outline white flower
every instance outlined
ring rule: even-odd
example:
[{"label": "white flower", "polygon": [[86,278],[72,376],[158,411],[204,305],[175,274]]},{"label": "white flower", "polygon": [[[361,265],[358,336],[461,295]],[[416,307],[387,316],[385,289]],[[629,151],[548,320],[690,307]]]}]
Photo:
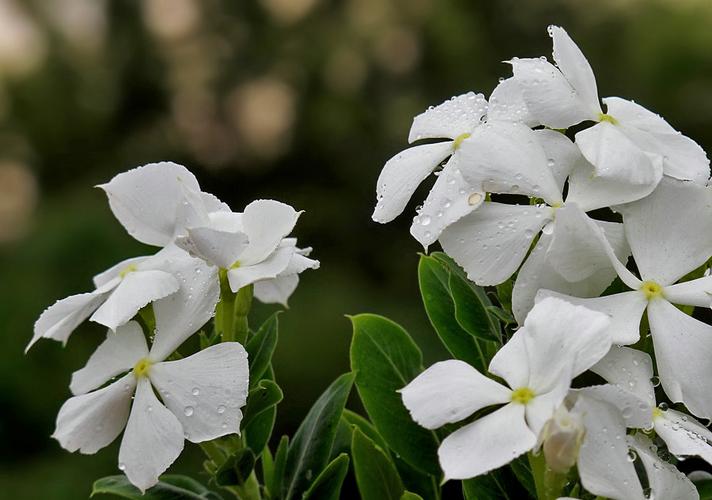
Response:
[{"label": "white flower", "polygon": [[[542,429],[566,396],[572,379],[598,361],[610,349],[610,337],[605,333],[609,320],[605,315],[557,299],[539,302],[531,311],[524,324],[490,362],[489,371],[505,380],[509,388],[486,377],[464,362],[454,360],[435,363],[401,390],[403,401],[415,421],[424,427],[432,429],[463,420],[482,408],[503,403],[501,408],[458,429],[443,441],[438,452],[441,466],[447,479],[462,479],[478,476],[503,465],[535,447]],[[578,325],[575,336],[571,334],[571,325]]]},{"label": "white flower", "polygon": [[541,438],[543,451],[547,466],[556,473],[566,473],[577,461],[580,446],[583,439],[585,429],[580,415],[568,411],[563,403],[554,413],[552,417],[544,426]]},{"label": "white flower", "polygon": [[301,213],[286,204],[272,200],[258,200],[249,204],[242,213],[223,211],[212,212],[205,215],[206,224],[187,227],[187,235],[177,238],[177,244],[209,264],[225,270],[233,293],[250,284],[255,284],[254,293],[261,302],[285,304],[298,283],[298,274],[307,269],[317,269],[320,262],[308,258],[311,248],[301,249],[296,246],[297,239],[288,237]]},{"label": "white flower", "polygon": [[65,343],[76,327],[88,318],[114,330],[135,316],[141,308],[154,301],[175,293],[180,287],[191,285],[179,282],[174,273],[200,267],[205,273],[213,273],[211,269],[173,244],[176,236],[184,231],[186,224],[198,222],[197,215],[209,210],[225,210],[226,206],[211,195],[201,192],[195,177],[185,167],[169,162],[162,162],[143,166],[117,175],[108,183],[100,186],[107,194],[113,213],[132,236],[143,243],[163,247],[157,254],[125,260],[93,278],[96,290],[61,299],[44,311],[35,324],[33,337],[28,345],[27,350],[40,338],[50,338]]},{"label": "white flower", "polygon": [[133,484],[143,491],[152,486],[182,451],[185,439],[194,442],[201,442],[232,433],[238,433],[248,386],[247,353],[239,343],[220,343],[178,361],[164,361],[171,353],[210,318],[219,296],[219,287],[216,280],[202,273],[192,276],[195,287],[193,291],[182,290],[170,297],[154,303],[156,322],[155,338],[149,351],[141,327],[133,320],[114,332],[109,331],[107,337],[90,358],[85,367],[73,374],[71,386],[72,392],[78,395],[69,399],[60,409],[54,436],[66,450],[91,454],[108,445],[125,429],[119,453],[119,467]]},{"label": "white flower", "polygon": [[[572,413],[581,415],[586,429],[585,436],[580,449],[577,465],[581,481],[586,490],[598,496],[618,500],[645,500],[650,498],[684,500],[699,500],[697,490],[689,479],[672,465],[660,459],[652,442],[640,434],[626,435],[625,425],[618,409],[608,403],[589,397],[578,397]],[[639,458],[647,476],[650,490],[647,496],[636,472],[634,463]]]},{"label": "white flower", "polygon": [[661,406],[657,407],[652,379],[653,375],[652,360],[647,353],[624,347],[614,347],[602,360],[590,369],[611,384],[591,387],[581,390],[587,394],[605,400],[618,407],[628,428],[654,429],[656,433],[666,444],[669,451],[678,457],[699,456],[712,465],[712,432],[695,419],[681,412]]},{"label": "white flower", "polygon": [[[712,327],[684,313],[672,304],[709,307],[712,301],[712,277],[708,276],[675,285],[677,280],[704,264],[712,255],[712,190],[692,183],[665,177],[653,194],[644,199],[620,208],[623,215],[625,233],[642,280],[635,276],[608,250],[618,275],[631,291],[595,298],[585,299],[566,297],[569,301],[609,314],[612,319],[610,328],[614,342],[622,345],[633,344],[638,340],[640,319],[646,309],[651,331],[659,375],[666,393],[673,402],[683,402],[694,415],[706,418],[712,417],[712,400],[709,396],[707,381],[712,377]],[[541,290],[540,297],[555,295]]]},{"label": "white flower", "polygon": [[517,84],[511,78],[501,82],[491,94],[489,105],[482,94],[471,92],[457,96],[415,117],[408,138],[410,143],[423,139],[450,139],[440,142],[414,146],[397,154],[386,163],[377,182],[377,204],[372,216],[374,221],[384,223],[391,221],[402,212],[418,186],[445,160],[449,157],[425,201],[419,209],[411,227],[411,234],[426,248],[436,240],[444,228],[476,209],[484,199],[484,193],[474,188],[463,179],[455,163],[462,145],[484,122],[513,121],[529,123],[530,119]]},{"label": "white flower", "polygon": [[587,60],[566,32],[561,27],[549,26],[549,33],[553,40],[553,57],[556,67],[542,58],[523,59],[515,58],[511,61],[515,80],[520,84],[527,107],[535,120],[544,125],[557,129],[566,128],[584,121],[595,121],[596,125],[576,133],[576,142],[583,154],[595,167],[595,174],[630,186],[636,186],[635,191],[653,191],[663,174],[683,180],[691,180],[704,185],[709,177],[709,161],[704,151],[695,142],[674,129],[664,119],[633,102],[616,97],[604,98],[606,113],[601,110],[594,74]]},{"label": "white flower", "polygon": [[[438,239],[446,253],[465,269],[470,279],[482,286],[499,284],[508,279],[522,264],[534,239],[543,229],[543,233],[519,273],[515,285],[513,299],[513,311],[520,324],[533,305],[536,291],[543,287],[579,296],[598,296],[616,276],[597,234],[601,227],[620,257],[626,256],[628,251],[621,224],[591,220],[584,212],[619,202],[618,191],[599,186],[592,187],[586,172],[589,167],[574,144],[562,134],[549,130],[533,131],[521,124],[504,122],[483,124],[476,134],[463,143],[457,163],[464,178],[472,185],[477,185],[487,192],[524,195],[543,199],[544,205],[513,205],[496,202],[484,202],[480,208],[447,227]],[[569,193],[564,203],[563,190],[568,177]]]}]

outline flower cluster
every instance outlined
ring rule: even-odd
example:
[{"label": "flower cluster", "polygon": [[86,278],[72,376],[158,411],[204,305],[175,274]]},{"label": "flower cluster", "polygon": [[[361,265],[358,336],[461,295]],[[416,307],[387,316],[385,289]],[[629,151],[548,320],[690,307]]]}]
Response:
[{"label": "flower cluster", "polygon": [[[73,374],[70,389],[73,395],[60,409],[54,436],[66,450],[92,454],[111,443],[124,431],[119,453],[119,468],[142,492],[157,483],[160,476],[181,453],[185,440],[201,443],[238,432],[248,392],[249,372],[245,339],[233,325],[241,293],[265,302],[285,304],[297,285],[299,272],[319,267],[319,262],[308,258],[310,250],[298,248],[296,238],[289,237],[300,214],[288,205],[270,199],[252,202],[239,214],[212,195],[202,191],[195,177],[185,168],[172,162],[149,164],[118,175],[101,187],[107,194],[112,212],[132,237],[143,243],[161,248],[155,255],[130,258],[94,277],[95,290],[62,299],[44,311],[36,323],[30,347],[42,337],[65,343],[77,326],[87,319],[108,327],[107,335],[83,368]],[[203,349],[183,358],[176,350],[216,315],[216,306],[223,322],[215,325],[216,333]]]},{"label": "flower cluster", "polygon": [[[712,420],[712,394],[707,383],[712,376],[712,326],[692,316],[695,309],[712,306],[712,279],[705,270],[712,253],[712,190],[708,187],[709,161],[701,147],[643,106],[618,97],[599,99],[595,76],[585,56],[562,28],[551,26],[548,31],[553,41],[553,64],[546,57],[510,59],[513,75],[501,80],[488,99],[472,92],[455,97],[415,117],[408,141],[431,140],[401,152],[387,162],[378,180],[374,221],[387,223],[402,212],[418,186],[433,172],[437,179],[413,220],[410,233],[426,248],[435,242],[480,286],[500,285],[512,279],[511,312],[519,328],[489,362],[489,372],[504,383],[489,378],[459,359],[434,364],[401,390],[402,400],[416,422],[429,429],[468,420],[443,440],[437,453],[446,478],[465,479],[486,474],[525,453],[542,449],[551,471],[565,473],[576,463],[582,486],[591,494],[614,499],[699,498],[694,485],[668,460],[671,454],[680,458],[697,455],[712,464],[712,433],[692,416]],[[656,404],[656,386],[659,397],[666,396],[670,403]],[[645,482],[637,476],[645,469]]]}]

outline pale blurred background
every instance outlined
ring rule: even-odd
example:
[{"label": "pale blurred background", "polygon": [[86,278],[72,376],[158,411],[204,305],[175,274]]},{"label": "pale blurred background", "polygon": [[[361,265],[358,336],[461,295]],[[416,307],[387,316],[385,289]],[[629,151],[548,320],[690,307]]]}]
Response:
[{"label": "pale blurred background", "polygon": [[[420,0],[255,0],[251,1],[185,0],[108,1],[94,0],[0,0],[0,409],[0,497],[18,499],[74,499],[87,497],[93,479],[116,472],[117,445],[89,457],[64,453],[50,437],[56,412],[67,397],[70,373],[81,366],[104,333],[93,324],[80,328],[65,349],[53,342],[42,342],[26,356],[22,354],[38,314],[56,299],[91,289],[91,277],[121,259],[153,251],[132,240],[112,217],[102,193],[91,187],[126,169],[156,160],[173,160],[192,168],[204,186],[239,210],[254,197],[275,197],[306,211],[296,231],[302,243],[314,247],[323,269],[306,273],[282,321],[281,340],[275,360],[277,375],[287,395],[279,410],[278,432],[293,432],[307,408],[334,376],[347,370],[350,327],[343,314],[370,311],[389,315],[409,328],[423,348],[428,362],[444,357],[422,311],[415,277],[419,246],[407,233],[413,206],[393,224],[382,227],[370,221],[376,178],[384,161],[404,147],[412,117],[430,105],[471,89],[488,93],[509,68],[500,62],[513,56],[550,55],[549,23],[563,24],[586,53],[596,73],[601,94],[632,98],[657,112],[709,149],[712,145],[712,4],[707,0],[452,1]],[[177,471],[196,469],[200,455],[192,445],[176,466]],[[255,317],[264,318],[274,307],[257,307]]]}]

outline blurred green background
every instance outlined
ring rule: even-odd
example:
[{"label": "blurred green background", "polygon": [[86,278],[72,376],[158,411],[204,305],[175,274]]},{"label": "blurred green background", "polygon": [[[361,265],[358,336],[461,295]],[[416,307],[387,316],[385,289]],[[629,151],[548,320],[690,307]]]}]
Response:
[{"label": "blurred green background", "polygon": [[[343,314],[369,311],[388,315],[408,328],[423,348],[428,363],[446,356],[438,347],[420,303],[416,275],[418,245],[407,233],[415,202],[399,220],[385,227],[370,221],[376,179],[384,161],[404,147],[412,116],[454,94],[472,90],[488,93],[508,71],[503,59],[551,54],[547,24],[563,24],[582,48],[596,71],[600,93],[631,98],[656,111],[708,149],[712,144],[712,5],[708,0],[568,0],[525,1],[347,0],[162,0],[130,1],[72,0],[32,1],[0,0],[0,431],[0,497],[18,499],[74,499],[87,497],[93,479],[116,472],[117,445],[90,456],[64,453],[51,438],[56,412],[68,395],[70,373],[81,366],[104,333],[94,324],[83,325],[63,350],[57,342],[43,342],[23,357],[36,318],[53,300],[91,289],[91,277],[119,260],[154,251],[133,241],[113,218],[103,194],[91,187],[128,168],[163,159],[180,162],[195,172],[204,188],[239,209],[257,197],[273,197],[305,210],[296,232],[303,245],[311,245],[323,268],[305,274],[281,323],[281,337],[275,361],[277,376],[286,393],[278,419],[278,433],[293,431],[311,403],[336,375],[348,370],[349,324]],[[200,456],[192,445],[173,470],[191,470]],[[254,312],[256,321],[275,309],[261,305]]]}]

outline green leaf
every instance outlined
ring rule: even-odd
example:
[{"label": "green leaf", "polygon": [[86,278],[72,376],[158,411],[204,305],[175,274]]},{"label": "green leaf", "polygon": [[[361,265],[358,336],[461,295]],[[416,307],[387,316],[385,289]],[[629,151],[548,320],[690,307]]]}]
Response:
[{"label": "green leaf", "polygon": [[271,481],[265,483],[270,494],[270,498],[274,499],[281,498],[281,494],[285,471],[289,446],[289,437],[285,435],[281,438],[274,456],[274,460],[273,471]]},{"label": "green leaf", "polygon": [[712,480],[701,480],[703,481],[698,481],[694,483],[697,489],[700,496],[700,500],[712,500]]},{"label": "green leaf", "polygon": [[249,391],[247,400],[247,404],[244,410],[243,428],[247,427],[253,419],[254,419],[261,413],[278,404],[283,398],[283,394],[279,386],[274,382],[268,379],[264,379],[259,381],[256,387]]},{"label": "green leaf", "polygon": [[262,475],[265,486],[269,487],[270,484],[272,484],[274,476],[274,458],[269,448],[269,446],[265,446],[262,452],[261,457]]},{"label": "green leaf", "polygon": [[423,500],[423,497],[415,493],[407,491],[406,490],[400,498],[400,500]]},{"label": "green leaf", "polygon": [[289,449],[285,471],[285,480],[282,486],[285,500],[297,498],[307,490],[313,476],[321,471],[327,464],[340,418],[355,378],[352,373],[347,373],[336,379],[326,390],[314,404],[295,434]]},{"label": "green leaf", "polygon": [[526,457],[520,457],[510,462],[510,468],[519,482],[527,491],[532,498],[536,498],[536,487],[531,468]]},{"label": "green leaf", "polygon": [[251,385],[258,383],[269,367],[278,339],[278,311],[272,315],[263,323],[255,334],[247,343],[245,347],[248,353]]},{"label": "green leaf", "polygon": [[221,486],[236,486],[243,485],[247,480],[254,468],[256,457],[252,450],[248,448],[242,448],[227,459],[217,470],[215,476],[216,483]]},{"label": "green leaf", "polygon": [[360,398],[372,422],[391,449],[418,470],[438,476],[440,471],[437,459],[438,439],[434,433],[417,425],[411,418],[397,391],[401,389],[416,377],[422,369],[422,354],[405,330],[392,321],[377,315],[362,314],[350,318],[353,325],[353,335],[350,352],[352,370],[356,373],[356,384]]},{"label": "green leaf", "polygon": [[382,448],[384,451],[388,451],[388,446],[371,422],[370,422],[362,416],[348,409],[345,409],[342,415],[342,419],[351,425],[356,427],[360,430],[378,446]]},{"label": "green leaf", "polygon": [[472,287],[458,276],[450,273],[449,282],[449,286],[455,307],[455,316],[460,326],[473,336],[487,340],[498,342],[500,341],[500,332],[495,328],[494,323],[486,308],[490,304],[485,304],[481,302],[479,297],[474,291]]},{"label": "green leaf", "polygon": [[339,500],[342,485],[348,471],[349,461],[348,454],[342,453],[328,464],[324,470],[319,475],[302,497],[305,500]]},{"label": "green leaf", "polygon": [[511,497],[507,494],[507,490],[505,484],[502,479],[500,471],[492,471],[486,475],[480,476],[470,479],[462,481],[462,487],[465,500],[494,500],[513,499],[517,497]]},{"label": "green leaf", "polygon": [[440,498],[440,488],[438,479],[430,474],[426,474],[414,468],[406,462],[394,455],[393,461],[406,489],[427,499]]},{"label": "green leaf", "polygon": [[356,427],[353,434],[353,438],[351,447],[355,473],[361,500],[400,500],[405,490],[397,470],[384,451]]},{"label": "green leaf", "polygon": [[93,485],[91,496],[99,494],[108,494],[132,500],[220,500],[222,497],[204,486],[190,477],[178,475],[165,475],[161,477],[159,483],[142,494],[139,489],[132,485],[125,475],[116,475],[102,478],[95,481]]}]

